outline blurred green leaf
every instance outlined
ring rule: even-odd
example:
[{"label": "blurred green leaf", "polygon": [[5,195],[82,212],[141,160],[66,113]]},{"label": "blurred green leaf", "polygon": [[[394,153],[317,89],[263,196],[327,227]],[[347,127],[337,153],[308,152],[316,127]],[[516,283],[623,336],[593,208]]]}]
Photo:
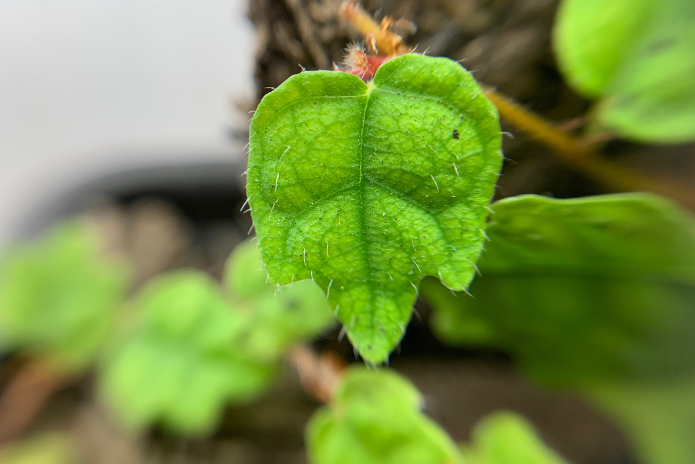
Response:
[{"label": "blurred green leaf", "polygon": [[0,450],[0,464],[74,464],[78,462],[75,450],[72,444],[67,436],[55,434],[47,434],[17,442],[9,445]]},{"label": "blurred green leaf", "polygon": [[124,263],[101,252],[97,231],[82,219],[59,223],[38,243],[19,246],[9,251],[0,263],[0,338],[7,347],[24,351],[61,371],[70,371],[82,369],[93,360],[110,329],[115,311],[124,299],[129,279]]},{"label": "blurred green leaf", "polygon": [[624,383],[607,383],[588,387],[581,392],[586,395],[596,404],[615,419],[618,423],[632,438],[638,454],[644,463],[665,464],[690,464],[695,462],[695,443],[693,439],[695,435],[695,377],[676,381],[661,381]]},{"label": "blurred green leaf", "polygon": [[310,280],[301,281],[279,289],[274,285],[267,283],[267,274],[262,268],[260,252],[256,243],[249,240],[239,245],[232,254],[228,262],[226,278],[227,286],[232,293],[236,307],[241,308],[248,319],[242,343],[243,350],[260,359],[278,359],[293,344],[311,340],[335,324],[335,318],[324,294],[317,284]]},{"label": "blurred green leaf", "polygon": [[447,464],[463,463],[463,459],[455,445],[443,430],[421,413],[422,398],[415,388],[405,379],[391,371],[370,371],[364,368],[352,368],[345,373],[329,407],[322,408],[312,417],[307,430],[307,447],[310,463],[317,464]]},{"label": "blurred green leaf", "polygon": [[587,96],[601,99],[595,114],[599,123],[632,139],[670,143],[682,142],[695,139],[695,87],[692,83],[692,77],[695,73],[695,54],[691,52],[695,39],[695,1],[686,0],[564,0],[560,7],[555,30],[555,46],[560,67],[571,84]]},{"label": "blurred green leaf", "polygon": [[472,434],[472,442],[470,446],[464,446],[463,449],[467,464],[568,464],[565,460],[545,445],[538,436],[532,425],[520,415],[511,412],[501,411],[487,416],[477,424]]},{"label": "blurred green leaf", "polygon": [[142,322],[115,345],[104,362],[101,384],[102,394],[113,410],[129,427],[142,428],[158,421],[175,432],[194,434],[208,433],[215,426],[225,405],[247,401],[256,397],[265,391],[273,380],[276,366],[256,359],[239,348],[238,341],[245,329],[245,317],[240,313],[232,310],[218,285],[203,273],[194,271],[181,271],[165,275],[148,284],[134,303],[140,311]]},{"label": "blurred green leaf", "polygon": [[[600,397],[602,406],[632,426],[626,428],[643,449],[648,462],[663,464],[695,463],[695,446],[692,441],[678,442],[693,432],[692,416],[688,419],[675,403],[663,408],[655,406],[670,401],[671,391],[679,392],[678,402],[692,405],[695,400],[695,389],[688,389],[695,369],[695,220],[685,211],[666,199],[650,194],[619,194],[572,200],[558,200],[535,196],[516,197],[493,204],[495,213],[488,229],[490,240],[479,264],[482,276],[473,281],[470,291],[474,298],[464,294],[454,295],[432,279],[422,283],[421,293],[434,309],[433,328],[447,342],[458,344],[483,344],[510,350],[525,371],[543,383],[571,388],[596,399]],[[644,439],[651,435],[664,435],[663,430],[671,430],[669,444]],[[635,401],[625,401],[632,393]]]},{"label": "blurred green leaf", "polygon": [[260,253],[254,242],[247,241],[236,248],[229,259],[225,278],[226,292],[218,284],[201,272],[181,271],[167,274],[149,283],[134,302],[132,310],[138,318],[114,345],[103,365],[101,387],[104,398],[128,427],[142,428],[157,422],[176,432],[187,434],[202,434],[212,431],[226,405],[245,402],[256,398],[266,391],[274,379],[281,358],[290,346],[313,338],[330,326],[334,319],[323,292],[310,280],[279,289],[267,283],[265,273],[261,268]]}]

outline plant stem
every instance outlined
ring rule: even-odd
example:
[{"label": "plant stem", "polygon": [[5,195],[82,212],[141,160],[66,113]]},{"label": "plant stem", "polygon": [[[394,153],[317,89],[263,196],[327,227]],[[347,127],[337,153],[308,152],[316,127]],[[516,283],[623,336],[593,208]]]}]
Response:
[{"label": "plant stem", "polygon": [[539,142],[550,148],[556,156],[581,172],[597,180],[612,190],[623,191],[634,191],[647,190],[668,196],[680,202],[690,208],[695,210],[695,195],[690,191],[681,187],[646,176],[633,170],[609,161],[597,158],[595,150],[568,134],[563,132],[540,116],[523,107],[519,103],[487,86],[482,86],[484,94],[497,106],[501,118],[507,121]]},{"label": "plant stem", "polygon": [[287,358],[297,369],[303,389],[312,397],[319,402],[326,403],[329,401],[346,366],[345,361],[336,354],[329,351],[324,351],[319,357],[311,348],[301,345],[295,347],[288,353]]},{"label": "plant stem", "polygon": [[400,36],[390,31],[383,21],[381,26],[358,4],[353,1],[346,1],[341,6],[341,15],[349,21],[368,41],[372,39],[378,55],[384,56],[401,55],[410,52],[411,48],[404,44]]},{"label": "plant stem", "polygon": [[71,382],[71,380],[61,376],[36,361],[27,360],[13,376],[6,387],[0,400],[0,445],[14,440],[20,437],[26,428],[30,425],[53,394]]}]

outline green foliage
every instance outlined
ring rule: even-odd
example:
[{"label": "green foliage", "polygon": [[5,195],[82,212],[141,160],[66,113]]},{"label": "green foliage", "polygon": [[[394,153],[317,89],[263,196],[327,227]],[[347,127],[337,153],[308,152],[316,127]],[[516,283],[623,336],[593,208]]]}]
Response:
[{"label": "green foliage", "polygon": [[318,411],[309,422],[307,433],[307,447],[310,463],[317,464],[451,464],[464,462],[455,445],[443,430],[421,413],[422,399],[419,393],[408,381],[391,371],[370,371],[363,368],[351,368],[344,376],[329,406]]},{"label": "green foliage", "polygon": [[675,143],[695,139],[695,86],[691,83],[695,72],[695,55],[691,52],[695,39],[695,2],[689,0],[564,0],[560,8],[554,36],[559,63],[570,83],[587,96],[601,99],[595,115],[600,124],[635,140]]},{"label": "green foliage", "polygon": [[695,428],[695,379],[690,372],[689,377],[678,381],[657,379],[651,382],[613,383],[592,386],[582,392],[611,415],[633,440],[639,456],[643,457],[642,462],[657,464],[689,464],[695,461],[695,444],[692,439]]},{"label": "green foliage", "polygon": [[532,425],[521,416],[510,412],[502,411],[491,414],[477,424],[473,432],[473,443],[469,446],[462,447],[467,464],[567,464],[565,460],[545,445],[538,436]]},{"label": "green foliage", "polygon": [[419,280],[425,275],[438,275],[447,286],[459,290],[467,288],[483,243],[487,208],[501,164],[500,133],[497,113],[468,72],[452,60],[411,54],[392,59],[380,67],[372,83],[366,84],[354,75],[336,72],[306,72],[292,77],[262,100],[251,123],[247,193],[263,257],[272,281],[283,285],[312,277],[326,292],[353,344],[367,362],[383,362],[400,340],[410,318]]},{"label": "green foliage", "polygon": [[242,403],[258,397],[271,385],[280,357],[290,345],[316,336],[332,322],[332,315],[323,292],[311,281],[280,290],[275,296],[273,286],[261,282],[260,258],[257,247],[249,242],[239,246],[230,259],[227,283],[235,293],[226,295],[218,284],[201,272],[181,271],[165,275],[148,284],[133,304],[140,320],[124,332],[111,349],[104,363],[101,382],[102,395],[126,426],[139,429],[157,422],[176,432],[188,434],[203,434],[211,431],[217,422],[225,405]]},{"label": "green foliage", "polygon": [[73,220],[58,224],[39,242],[16,247],[8,252],[0,265],[0,338],[9,348],[22,350],[61,371],[68,372],[81,369],[92,361],[110,329],[115,311],[124,297],[128,284],[128,274],[123,263],[102,253],[96,230],[83,220]]},{"label": "green foliage", "polygon": [[695,462],[695,448],[688,437],[692,430],[692,411],[695,395],[691,387],[695,362],[695,221],[687,212],[665,199],[649,194],[620,194],[573,200],[557,200],[535,196],[522,196],[498,202],[488,232],[490,240],[479,264],[482,275],[469,289],[475,298],[462,294],[455,296],[432,281],[423,282],[420,290],[436,311],[433,323],[435,331],[450,343],[494,345],[511,351],[527,372],[543,383],[566,386],[588,395],[626,423],[651,463],[669,464]]},{"label": "green foliage", "polygon": [[258,246],[250,240],[238,246],[229,262],[226,281],[232,295],[235,307],[239,308],[246,319],[245,330],[241,344],[244,351],[257,358],[267,360],[275,360],[282,356],[291,345],[312,339],[332,326],[335,320],[324,294],[316,284],[309,280],[294,283],[290,286],[279,289],[267,282],[267,273],[263,270]]},{"label": "green foliage", "polygon": [[67,436],[52,434],[48,434],[8,445],[0,451],[0,464],[73,464],[78,462],[75,451]]}]

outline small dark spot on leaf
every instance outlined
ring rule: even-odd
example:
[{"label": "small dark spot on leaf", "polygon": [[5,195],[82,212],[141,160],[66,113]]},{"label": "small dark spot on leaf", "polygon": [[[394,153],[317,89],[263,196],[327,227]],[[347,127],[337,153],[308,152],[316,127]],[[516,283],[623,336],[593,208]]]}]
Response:
[{"label": "small dark spot on leaf", "polygon": [[459,139],[459,133],[457,129],[454,129],[453,132],[453,138],[457,140]]}]

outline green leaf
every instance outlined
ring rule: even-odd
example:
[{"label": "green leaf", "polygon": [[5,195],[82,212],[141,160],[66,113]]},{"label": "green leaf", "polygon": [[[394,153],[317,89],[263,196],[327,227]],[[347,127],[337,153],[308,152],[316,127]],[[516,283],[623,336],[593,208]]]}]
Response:
[{"label": "green leaf", "polygon": [[[482,275],[469,288],[473,298],[461,293],[456,297],[433,281],[424,281],[420,290],[436,311],[433,321],[434,330],[449,342],[459,344],[486,344],[510,350],[525,371],[545,384],[566,387],[591,397],[625,424],[649,463],[668,464],[695,462],[695,448],[692,444],[692,406],[695,402],[695,389],[691,389],[695,361],[695,221],[689,213],[666,199],[651,194],[619,194],[563,201],[534,196],[515,197],[492,205],[495,213],[488,229],[490,240],[479,264]],[[666,441],[650,437],[669,435]]]},{"label": "green leaf", "polygon": [[157,422],[177,432],[191,434],[203,434],[213,430],[226,404],[246,402],[263,393],[274,377],[275,365],[256,360],[239,348],[238,341],[245,331],[245,319],[243,315],[232,310],[217,284],[204,274],[196,271],[181,271],[163,276],[148,284],[135,303],[142,317],[142,322],[116,342],[103,365],[100,387],[105,401],[126,426],[139,429]]},{"label": "green leaf", "polygon": [[477,424],[472,434],[473,442],[470,446],[464,447],[464,454],[467,464],[567,464],[565,460],[544,444],[538,436],[532,425],[521,416],[512,412],[500,411],[487,416]]},{"label": "green leaf", "polygon": [[658,2],[651,0],[564,0],[560,8],[555,30],[555,46],[560,67],[572,85],[587,96],[602,99],[596,110],[597,121],[607,128],[635,140],[674,143],[695,139],[695,88],[692,84],[692,77],[695,73],[695,56],[692,52],[692,45],[695,41],[695,3],[690,0],[665,0]]},{"label": "green leaf", "polygon": [[61,371],[73,371],[85,368],[95,357],[111,327],[114,312],[124,299],[128,284],[128,274],[123,262],[102,253],[97,232],[85,220],[73,220],[57,224],[40,242],[16,247],[8,252],[0,265],[0,337],[7,347],[22,350]]},{"label": "green leaf", "polygon": [[255,243],[249,240],[239,245],[232,254],[228,262],[226,277],[227,287],[233,294],[236,308],[243,312],[247,319],[244,333],[240,348],[245,352],[259,359],[270,360],[277,360],[294,344],[311,340],[331,327],[336,321],[324,294],[316,284],[310,280],[298,282],[280,289],[266,282],[267,274],[262,268],[260,251]]},{"label": "green leaf", "polygon": [[695,310],[695,222],[689,214],[667,200],[648,194],[620,194],[569,200],[557,200],[535,196],[523,196],[501,201],[494,205],[495,214],[488,230],[490,241],[478,265],[483,277],[476,279],[470,289],[473,298],[437,290],[433,282],[423,282],[421,292],[438,310],[433,322],[436,331],[449,341],[466,340],[469,332],[474,331],[472,341],[501,345],[513,351],[527,370],[545,382],[575,384],[581,381],[619,378],[636,379],[676,376],[695,367]]},{"label": "green leaf", "polygon": [[642,462],[657,464],[689,464],[695,461],[695,443],[692,438],[695,427],[695,379],[691,377],[676,382],[670,381],[659,381],[636,383],[621,383],[596,385],[586,389],[582,392],[616,420],[633,440],[638,455],[642,457]]},{"label": "green leaf", "polygon": [[363,368],[351,368],[343,377],[329,407],[320,409],[312,418],[307,429],[307,450],[310,463],[315,464],[449,464],[463,463],[462,457],[454,444],[445,432],[420,412],[422,398],[415,388],[405,379],[390,371],[369,371]]},{"label": "green leaf", "polygon": [[500,131],[496,111],[468,72],[452,60],[409,54],[391,60],[381,66],[372,83],[366,84],[352,74],[337,72],[306,72],[292,77],[262,100],[251,123],[247,193],[265,265],[273,282],[281,285],[312,278],[326,291],[353,344],[367,362],[383,362],[403,336],[417,292],[416,285],[424,274],[439,276],[447,286],[458,290],[467,288],[483,243],[487,208],[501,164]]}]

